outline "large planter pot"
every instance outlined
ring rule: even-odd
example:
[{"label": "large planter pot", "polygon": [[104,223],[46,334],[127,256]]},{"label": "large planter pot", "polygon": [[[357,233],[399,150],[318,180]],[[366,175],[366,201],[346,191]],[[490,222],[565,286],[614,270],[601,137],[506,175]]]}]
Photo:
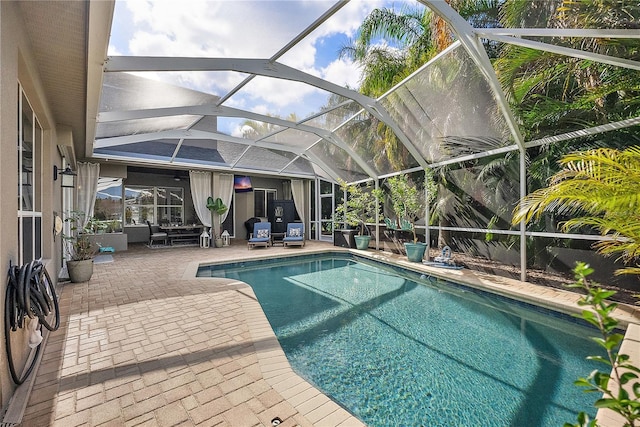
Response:
[{"label": "large planter pot", "polygon": [[223,246],[223,242],[222,238],[218,238],[214,239],[214,246],[217,248],[222,248]]},{"label": "large planter pot", "polygon": [[67,268],[71,282],[75,283],[79,283],[88,281],[92,277],[93,271],[93,259],[88,260],[72,261],[67,261]]},{"label": "large planter pot", "polygon": [[354,236],[356,248],[360,250],[364,250],[368,249],[371,238],[371,236],[367,235],[357,235],[359,236]]},{"label": "large planter pot", "polygon": [[419,243],[404,243],[405,248],[408,260],[408,261],[413,262],[422,262],[425,252],[427,247],[425,243],[417,242]]},{"label": "large planter pot", "polygon": [[334,246],[342,247],[347,248],[356,248],[355,238],[354,240],[355,234],[359,231],[354,229],[338,229],[334,231]]}]

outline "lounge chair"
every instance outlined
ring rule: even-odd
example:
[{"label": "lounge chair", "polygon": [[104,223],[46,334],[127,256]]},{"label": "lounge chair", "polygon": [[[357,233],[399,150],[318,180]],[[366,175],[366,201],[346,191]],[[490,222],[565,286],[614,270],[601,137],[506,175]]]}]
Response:
[{"label": "lounge chair", "polygon": [[267,247],[271,245],[271,222],[258,222],[254,224],[253,232],[248,241],[248,248],[254,248],[257,246],[262,246]]},{"label": "lounge chair", "polygon": [[164,243],[165,246],[167,243],[168,234],[165,232],[160,232],[157,228],[157,226],[154,230],[154,228],[149,221],[146,221],[149,229],[149,247],[152,247],[154,241],[158,240],[162,240]]},{"label": "lounge chair", "polygon": [[287,231],[285,236],[283,239],[283,244],[285,247],[290,246],[305,246],[304,233],[304,227],[303,223],[287,223]]}]

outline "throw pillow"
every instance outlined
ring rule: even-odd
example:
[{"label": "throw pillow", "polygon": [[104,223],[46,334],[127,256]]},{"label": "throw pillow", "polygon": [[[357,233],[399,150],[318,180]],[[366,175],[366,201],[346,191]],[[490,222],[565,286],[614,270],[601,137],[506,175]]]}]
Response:
[{"label": "throw pillow", "polygon": [[289,236],[292,237],[300,237],[301,235],[301,230],[298,228],[292,228],[294,229],[290,229],[290,233]]},{"label": "throw pillow", "polygon": [[266,229],[259,229],[257,232],[257,238],[268,238],[269,236],[269,231]]}]

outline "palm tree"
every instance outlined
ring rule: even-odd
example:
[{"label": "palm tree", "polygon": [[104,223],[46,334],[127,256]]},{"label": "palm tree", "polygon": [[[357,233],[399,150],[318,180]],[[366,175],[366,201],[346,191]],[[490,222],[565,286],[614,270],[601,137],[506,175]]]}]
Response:
[{"label": "palm tree", "polygon": [[595,247],[602,255],[620,254],[620,258],[626,263],[636,262],[636,267],[628,267],[618,270],[616,274],[640,274],[640,207],[640,146],[634,146],[622,150],[602,148],[569,154],[563,157],[561,161],[563,169],[552,177],[549,187],[540,189],[530,194],[521,201],[513,216],[512,223],[516,224],[523,220],[528,222],[546,212],[552,211],[569,218],[561,224],[564,232],[582,227],[594,227],[604,236],[610,238],[596,243]]},{"label": "palm tree", "polygon": [[[640,77],[636,71],[542,51],[505,44],[500,51],[500,57],[494,64],[513,111],[521,122],[521,130],[527,140],[639,116],[640,106],[637,100],[640,92]],[[640,5],[610,0],[562,1],[559,7],[557,1],[542,0],[537,2],[507,1],[501,9],[501,22],[504,27],[593,28],[631,28],[640,22]],[[630,59],[640,59],[640,49],[636,40],[556,37],[544,40],[550,44]]]}]

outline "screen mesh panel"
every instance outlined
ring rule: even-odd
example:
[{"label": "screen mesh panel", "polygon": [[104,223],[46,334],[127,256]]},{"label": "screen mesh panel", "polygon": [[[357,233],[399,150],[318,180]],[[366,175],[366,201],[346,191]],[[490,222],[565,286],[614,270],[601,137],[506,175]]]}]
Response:
[{"label": "screen mesh panel", "polygon": [[112,122],[98,123],[96,130],[96,139],[121,136],[158,132],[166,130],[183,129],[187,129],[201,118],[202,116],[184,115],[159,118],[150,118]]},{"label": "screen mesh panel", "polygon": [[366,112],[361,112],[334,132],[343,141],[350,145],[353,151],[359,155],[378,175],[382,175],[411,168],[418,165],[417,161],[412,157],[399,139],[379,120]]},{"label": "screen mesh panel", "polygon": [[469,162],[461,167],[442,167],[436,169],[435,174],[438,185],[437,199],[433,209],[443,225],[461,227],[510,230],[513,211],[519,200],[519,164],[518,151],[502,156],[497,156],[480,159],[474,163]]},{"label": "screen mesh panel", "polygon": [[241,157],[237,162],[236,167],[246,169],[251,169],[271,171],[279,171],[287,166],[296,156],[292,153],[258,147],[250,147]]},{"label": "screen mesh panel", "polygon": [[323,139],[317,144],[312,147],[309,151],[314,155],[324,162],[325,165],[329,165],[338,174],[340,178],[347,182],[350,182],[364,179],[369,177],[347,152],[333,144]]},{"label": "screen mesh panel", "polygon": [[309,147],[321,138],[321,137],[313,133],[290,128],[265,138],[264,141],[269,142],[277,143],[292,147],[294,149],[303,150]]},{"label": "screen mesh panel", "polygon": [[400,87],[384,98],[381,102],[405,134],[428,162],[436,162],[467,154],[480,153],[487,150],[512,144],[506,123],[484,78],[464,49],[459,46],[441,57],[413,76]]}]

